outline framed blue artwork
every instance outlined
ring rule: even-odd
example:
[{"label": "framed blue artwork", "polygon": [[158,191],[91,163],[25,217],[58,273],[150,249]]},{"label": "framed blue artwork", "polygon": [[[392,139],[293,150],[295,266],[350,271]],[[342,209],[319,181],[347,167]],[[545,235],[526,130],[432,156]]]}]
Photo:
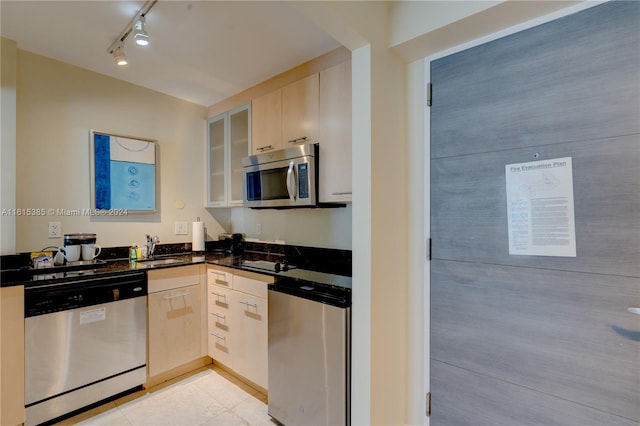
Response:
[{"label": "framed blue artwork", "polygon": [[157,141],[134,137],[101,132],[91,130],[90,134],[91,172],[91,190],[92,208],[96,210],[112,210],[125,211],[129,213],[152,213],[157,211],[157,164],[158,150]]}]

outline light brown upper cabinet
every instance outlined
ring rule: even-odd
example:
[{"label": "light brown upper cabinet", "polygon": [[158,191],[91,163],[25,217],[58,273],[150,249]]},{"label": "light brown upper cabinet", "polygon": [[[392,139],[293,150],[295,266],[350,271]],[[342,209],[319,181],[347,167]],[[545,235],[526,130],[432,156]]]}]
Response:
[{"label": "light brown upper cabinet", "polygon": [[251,106],[252,110],[251,118],[252,136],[252,154],[257,154],[268,151],[282,148],[282,88],[252,100]]},{"label": "light brown upper cabinet", "polygon": [[317,73],[252,100],[252,153],[257,154],[273,150],[282,149],[299,144],[317,142],[319,114],[319,74]]},{"label": "light brown upper cabinet", "polygon": [[352,201],[352,162],[351,77],[351,61],[349,60],[316,73],[260,97],[253,99],[251,119],[252,137],[252,155],[306,143],[319,143],[320,148],[319,191],[319,202],[324,203],[347,203]]},{"label": "light brown upper cabinet", "polygon": [[320,202],[352,202],[352,136],[351,61],[347,61],[320,72],[319,133],[320,162],[319,167],[319,198]]},{"label": "light brown upper cabinet", "polygon": [[318,134],[319,108],[319,74],[316,73],[294,83],[288,85],[282,88],[282,136],[284,148],[297,144],[318,142],[317,138]]}]

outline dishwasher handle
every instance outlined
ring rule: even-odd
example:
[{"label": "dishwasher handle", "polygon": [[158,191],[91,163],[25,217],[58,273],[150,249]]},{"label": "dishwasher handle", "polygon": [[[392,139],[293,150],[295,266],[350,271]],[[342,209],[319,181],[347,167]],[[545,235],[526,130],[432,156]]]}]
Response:
[{"label": "dishwasher handle", "polygon": [[267,285],[269,292],[276,292],[285,294],[341,308],[349,308],[351,305],[351,293],[349,289],[335,288],[314,283],[276,283]]}]

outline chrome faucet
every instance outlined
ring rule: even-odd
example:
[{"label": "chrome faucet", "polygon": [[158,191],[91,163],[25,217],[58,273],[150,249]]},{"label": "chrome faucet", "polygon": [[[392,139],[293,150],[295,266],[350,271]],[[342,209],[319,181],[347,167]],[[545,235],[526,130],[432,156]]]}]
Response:
[{"label": "chrome faucet", "polygon": [[156,245],[160,241],[158,237],[156,236],[151,237],[151,236],[147,234],[146,237],[147,243],[146,241],[147,251],[147,256],[148,258],[152,258],[154,254]]}]

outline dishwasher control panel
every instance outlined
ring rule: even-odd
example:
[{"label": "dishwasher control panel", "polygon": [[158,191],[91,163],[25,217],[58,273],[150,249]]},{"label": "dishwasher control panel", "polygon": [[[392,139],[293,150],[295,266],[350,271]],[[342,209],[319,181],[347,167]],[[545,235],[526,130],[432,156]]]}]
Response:
[{"label": "dishwasher control panel", "polygon": [[86,280],[75,280],[43,286],[32,287],[25,289],[25,317],[37,316],[89,306],[113,302],[147,295],[148,290],[146,273],[137,273],[128,275],[97,278]]}]

